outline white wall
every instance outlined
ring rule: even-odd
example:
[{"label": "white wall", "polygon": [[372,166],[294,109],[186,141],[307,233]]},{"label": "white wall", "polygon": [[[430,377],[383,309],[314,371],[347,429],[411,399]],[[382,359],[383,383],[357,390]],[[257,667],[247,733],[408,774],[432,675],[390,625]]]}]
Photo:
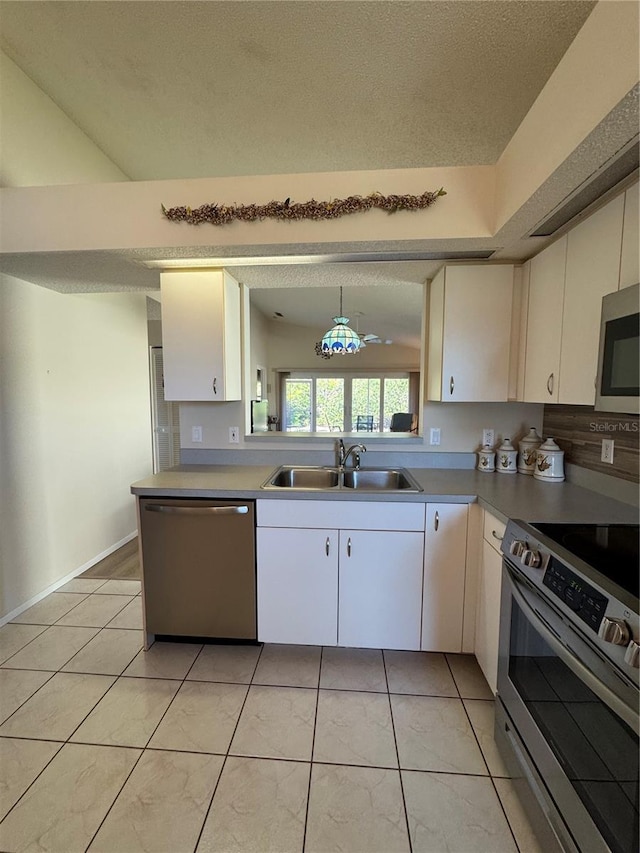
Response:
[{"label": "white wall", "polygon": [[125,181],[127,177],[67,116],[49,97],[4,54],[0,51],[0,77],[2,84],[0,91],[0,124],[2,135],[2,144],[0,152],[0,187],[17,187],[109,181]]},{"label": "white wall", "polygon": [[0,570],[0,619],[136,531],[135,502],[129,491],[130,483],[151,473],[151,445],[146,306],[143,294],[60,294],[7,276],[0,277]]}]

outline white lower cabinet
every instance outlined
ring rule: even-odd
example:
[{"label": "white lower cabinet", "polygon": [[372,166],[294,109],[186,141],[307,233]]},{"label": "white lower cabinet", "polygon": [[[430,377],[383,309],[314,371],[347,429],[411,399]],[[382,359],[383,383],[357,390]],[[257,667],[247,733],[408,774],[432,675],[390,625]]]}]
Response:
[{"label": "white lower cabinet", "polygon": [[420,627],[424,537],[422,532],[341,530],[340,535],[338,644],[342,646],[414,650],[420,650]]},{"label": "white lower cabinet", "polygon": [[257,501],[257,556],[258,640],[268,642],[420,650],[425,505],[412,503],[306,501]]},{"label": "white lower cabinet", "polygon": [[465,591],[468,506],[464,504],[426,504],[424,578],[422,598],[422,628],[421,649],[427,651],[462,652],[464,596]]},{"label": "white lower cabinet", "polygon": [[506,525],[485,511],[484,518],[484,533],[481,545],[481,555],[477,594],[475,647],[476,657],[494,695],[497,691],[498,649],[502,568],[502,555],[499,549]]},{"label": "white lower cabinet", "polygon": [[266,500],[257,502],[257,557],[258,639],[265,642],[449,652],[462,652],[468,510],[467,504],[420,504],[416,503]]},{"label": "white lower cabinet", "polygon": [[258,639],[263,642],[320,645],[336,645],[338,637],[337,619],[338,607],[338,531],[329,529],[269,528],[257,528],[257,560]]}]

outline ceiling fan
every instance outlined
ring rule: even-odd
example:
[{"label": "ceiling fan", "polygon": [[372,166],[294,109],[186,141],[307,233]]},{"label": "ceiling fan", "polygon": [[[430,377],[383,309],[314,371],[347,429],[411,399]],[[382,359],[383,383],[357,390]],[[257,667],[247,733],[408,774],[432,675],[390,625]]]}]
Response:
[{"label": "ceiling fan", "polygon": [[367,344],[384,344],[388,345],[393,343],[393,341],[389,339],[383,339],[375,333],[360,333],[359,328],[359,320],[361,316],[364,316],[363,312],[354,312],[354,316],[356,317],[356,330],[361,342],[361,348],[365,348]]}]

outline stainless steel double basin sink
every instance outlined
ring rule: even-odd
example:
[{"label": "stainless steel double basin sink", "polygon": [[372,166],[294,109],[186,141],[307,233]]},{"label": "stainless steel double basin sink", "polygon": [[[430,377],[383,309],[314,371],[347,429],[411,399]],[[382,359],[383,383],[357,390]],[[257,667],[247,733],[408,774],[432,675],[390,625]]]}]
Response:
[{"label": "stainless steel double basin sink", "polygon": [[284,465],[275,470],[263,485],[262,489],[319,491],[328,491],[345,489],[358,491],[417,493],[424,491],[405,468],[384,469],[380,468],[349,468],[302,466],[288,466]]}]

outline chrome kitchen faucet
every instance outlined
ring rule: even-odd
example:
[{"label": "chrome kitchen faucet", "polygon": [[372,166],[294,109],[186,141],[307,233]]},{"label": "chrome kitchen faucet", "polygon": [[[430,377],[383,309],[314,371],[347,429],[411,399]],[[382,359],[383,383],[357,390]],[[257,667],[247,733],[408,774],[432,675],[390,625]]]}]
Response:
[{"label": "chrome kitchen faucet", "polygon": [[349,456],[353,454],[354,462],[354,468],[359,471],[360,465],[360,452],[366,452],[366,447],[361,444],[354,444],[346,450],[342,439],[339,439],[337,447],[338,464],[339,468],[343,469],[348,461]]}]

